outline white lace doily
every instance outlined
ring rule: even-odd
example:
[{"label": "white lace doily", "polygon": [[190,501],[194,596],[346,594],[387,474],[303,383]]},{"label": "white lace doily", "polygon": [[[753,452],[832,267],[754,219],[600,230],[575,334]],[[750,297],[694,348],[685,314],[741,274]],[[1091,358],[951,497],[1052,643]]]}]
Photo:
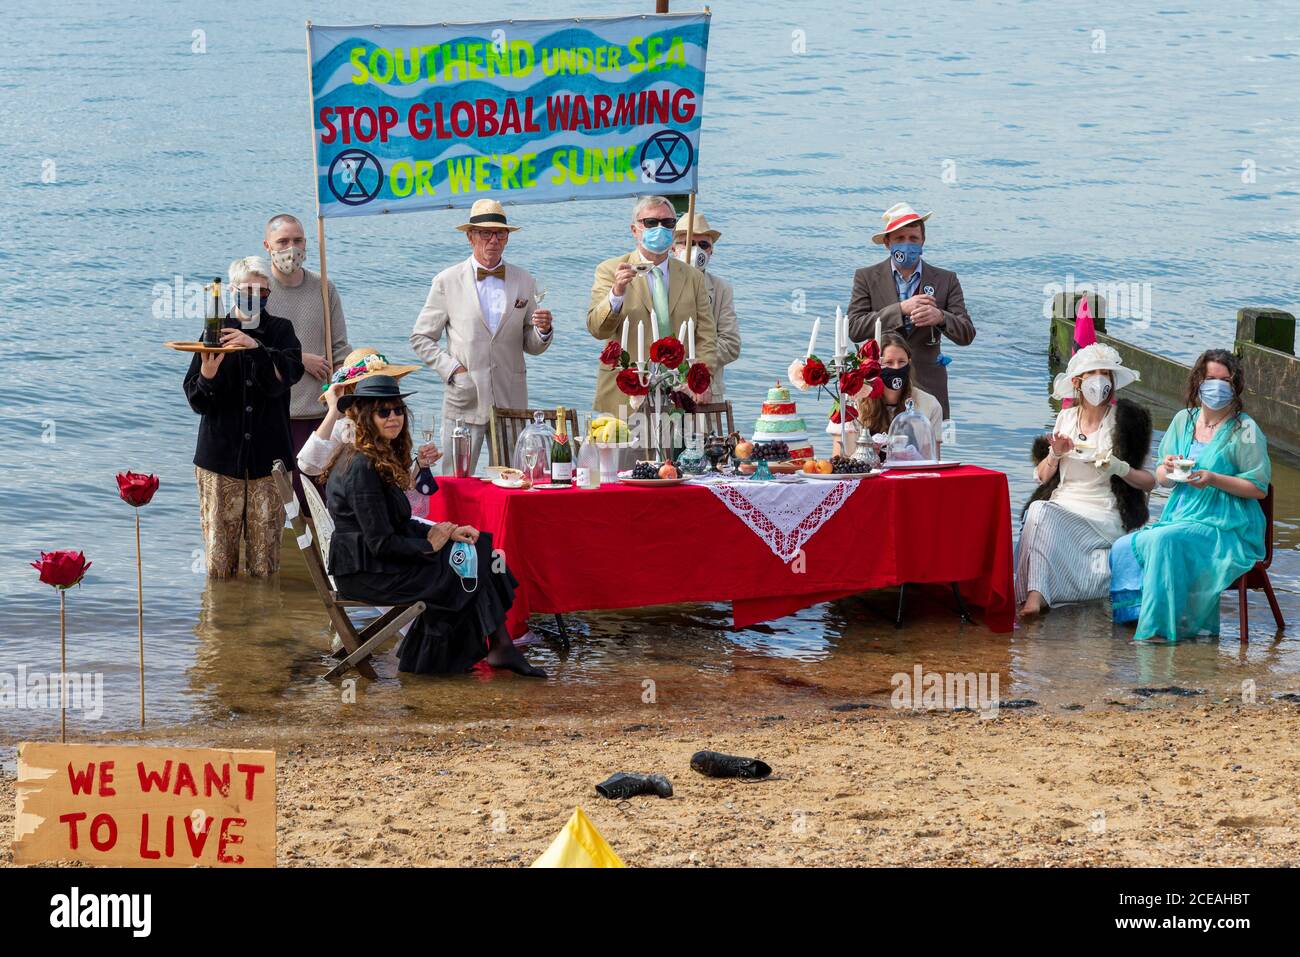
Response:
[{"label": "white lace doily", "polygon": [[811,538],[835,513],[861,483],[856,481],[780,483],[752,482],[709,482],[705,486],[770,547],[774,554],[785,563],[791,562]]}]

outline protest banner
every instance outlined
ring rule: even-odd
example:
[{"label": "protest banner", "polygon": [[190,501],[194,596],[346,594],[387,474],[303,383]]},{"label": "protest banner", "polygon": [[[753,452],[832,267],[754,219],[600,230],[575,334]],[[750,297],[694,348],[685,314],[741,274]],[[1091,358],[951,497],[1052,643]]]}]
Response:
[{"label": "protest banner", "polygon": [[146,867],[264,867],[276,865],[276,804],[275,753],[270,751],[37,743],[19,744],[14,857],[16,864],[71,860],[103,865]]},{"label": "protest banner", "polygon": [[512,204],[612,198],[655,192],[695,192],[709,22],[709,13],[404,26],[308,26],[316,190],[321,217],[339,217],[469,206],[482,197]]}]

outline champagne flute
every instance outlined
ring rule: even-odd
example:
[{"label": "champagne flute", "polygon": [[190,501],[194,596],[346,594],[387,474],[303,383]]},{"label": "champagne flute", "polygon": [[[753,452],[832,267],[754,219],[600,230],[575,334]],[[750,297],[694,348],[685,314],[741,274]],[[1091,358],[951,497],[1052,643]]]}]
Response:
[{"label": "champagne flute", "polygon": [[548,290],[547,286],[543,283],[539,283],[535,285],[534,297],[534,301],[536,305],[540,306],[546,297]]},{"label": "champagne flute", "polygon": [[530,441],[525,447],[523,451],[523,460],[527,470],[527,475],[530,485],[535,484],[537,479],[536,472],[540,457],[541,449],[538,443]]}]

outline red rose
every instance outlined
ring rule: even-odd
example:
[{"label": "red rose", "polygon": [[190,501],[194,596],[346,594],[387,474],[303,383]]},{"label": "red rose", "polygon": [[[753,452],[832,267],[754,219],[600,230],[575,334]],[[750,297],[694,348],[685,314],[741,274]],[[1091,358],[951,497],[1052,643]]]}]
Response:
[{"label": "red rose", "polygon": [[701,397],[708,392],[711,384],[711,374],[706,364],[702,362],[695,362],[689,368],[686,375],[686,386],[697,397]]},{"label": "red rose", "polygon": [[690,414],[696,412],[696,404],[695,397],[690,394],[686,389],[680,388],[675,388],[670,392],[670,397],[673,404],[684,412]]},{"label": "red rose", "polygon": [[70,550],[61,550],[48,553],[42,552],[40,561],[29,563],[40,572],[40,581],[61,589],[66,589],[79,584],[92,563],[85,560],[84,553]]},{"label": "red rose", "polygon": [[610,340],[606,345],[601,354],[600,359],[601,363],[612,368],[617,367],[620,363],[623,350],[621,344],[618,340]]},{"label": "red rose", "polygon": [[873,339],[869,339],[863,343],[859,350],[859,357],[864,360],[879,360],[880,354],[879,344]]},{"label": "red rose", "polygon": [[619,372],[616,378],[616,383],[621,392],[629,396],[643,396],[648,394],[649,390],[647,385],[643,385],[640,379],[638,371],[634,368],[628,368]]},{"label": "red rose", "polygon": [[884,387],[881,378],[878,376],[869,380],[868,384],[869,388],[868,394],[864,397],[858,398],[878,399],[883,395]]},{"label": "red rose", "polygon": [[881,366],[878,360],[874,359],[868,359],[863,361],[859,368],[863,373],[865,378],[869,378],[878,377],[881,372]]},{"label": "red rose", "polygon": [[120,473],[116,476],[121,498],[129,504],[137,508],[149,503],[159,486],[159,479],[154,475],[129,472]]},{"label": "red rose", "polygon": [[814,357],[809,357],[803,367],[803,377],[806,384],[813,387],[825,385],[830,381],[826,368],[820,360]]},{"label": "red rose", "polygon": [[866,381],[866,373],[859,367],[842,374],[839,379],[840,394],[855,399],[864,386]]},{"label": "red rose", "polygon": [[656,340],[650,347],[650,361],[675,369],[681,364],[685,356],[685,347],[677,338],[670,336]]}]

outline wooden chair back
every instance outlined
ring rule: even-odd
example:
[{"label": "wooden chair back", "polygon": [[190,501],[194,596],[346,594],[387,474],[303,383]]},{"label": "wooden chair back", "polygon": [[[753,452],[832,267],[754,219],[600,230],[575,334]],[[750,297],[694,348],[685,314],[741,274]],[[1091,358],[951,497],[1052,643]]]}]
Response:
[{"label": "wooden chair back", "polygon": [[735,431],[732,403],[728,401],[713,403],[703,403],[697,405],[695,415],[703,417],[703,428],[706,435],[711,432],[725,438]]},{"label": "wooden chair back", "polygon": [[[533,421],[535,412],[543,412],[544,420],[554,427],[556,423],[556,409],[515,409],[493,406],[490,410],[489,433],[489,466],[513,466],[512,458],[515,446],[523,429]],[[576,436],[578,428],[578,418],[576,409],[568,408],[565,416],[570,437]]]},{"label": "wooden chair back", "polygon": [[[328,559],[330,548],[330,542],[334,528],[334,523],[323,500],[321,493],[313,477],[302,475],[301,482],[304,498],[307,503],[312,526],[315,530],[319,554],[322,560],[322,564],[328,575]],[[329,576],[330,582],[333,586],[333,577]]]}]

